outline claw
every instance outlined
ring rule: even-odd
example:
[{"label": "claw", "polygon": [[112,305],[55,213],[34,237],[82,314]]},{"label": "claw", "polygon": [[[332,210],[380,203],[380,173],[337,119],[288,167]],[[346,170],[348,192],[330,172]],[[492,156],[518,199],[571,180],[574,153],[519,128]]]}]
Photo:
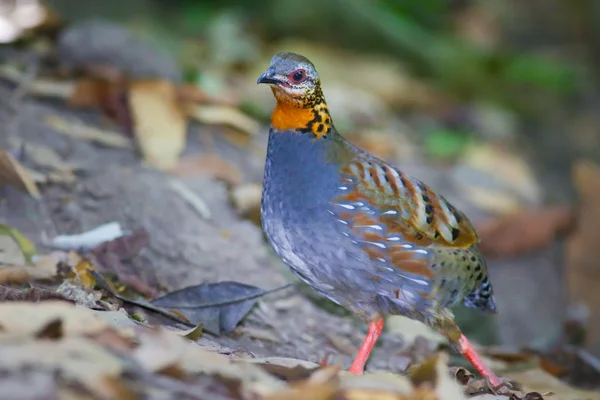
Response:
[{"label": "claw", "polygon": [[[507,379],[503,378],[498,378],[502,381],[499,384],[495,385],[493,384],[488,376],[484,376],[484,380],[490,392],[495,395],[502,394],[506,394],[510,392],[510,391],[514,389],[512,385]],[[506,388],[506,390],[501,392],[500,389],[504,389],[502,388]]]}]

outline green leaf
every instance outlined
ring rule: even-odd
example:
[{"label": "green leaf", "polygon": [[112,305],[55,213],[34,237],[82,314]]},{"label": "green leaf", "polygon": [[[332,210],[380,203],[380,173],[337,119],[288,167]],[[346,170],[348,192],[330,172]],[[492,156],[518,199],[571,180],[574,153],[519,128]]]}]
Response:
[{"label": "green leaf", "polygon": [[430,155],[435,158],[442,158],[444,159],[458,157],[472,141],[469,136],[461,132],[443,129],[433,130],[427,137],[425,144],[427,150]]},{"label": "green leaf", "polygon": [[0,224],[0,236],[9,236],[16,242],[20,249],[27,262],[30,263],[33,256],[37,254],[37,250],[34,244],[18,230],[7,225]]}]

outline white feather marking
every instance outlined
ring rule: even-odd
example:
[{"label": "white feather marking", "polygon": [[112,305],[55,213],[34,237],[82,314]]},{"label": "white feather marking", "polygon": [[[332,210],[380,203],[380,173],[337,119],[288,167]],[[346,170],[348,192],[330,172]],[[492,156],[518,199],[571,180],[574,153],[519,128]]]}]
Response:
[{"label": "white feather marking", "polygon": [[389,210],[387,211],[382,213],[381,215],[396,215],[398,214],[397,211],[393,210]]},{"label": "white feather marking", "polygon": [[384,249],[388,247],[385,244],[377,242],[365,241],[363,242],[369,244],[370,244],[378,247]]}]

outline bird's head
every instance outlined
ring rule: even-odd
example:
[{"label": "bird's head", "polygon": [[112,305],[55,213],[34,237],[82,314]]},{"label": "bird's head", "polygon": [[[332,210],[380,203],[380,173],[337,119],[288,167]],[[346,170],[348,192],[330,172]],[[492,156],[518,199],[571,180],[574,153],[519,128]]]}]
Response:
[{"label": "bird's head", "polygon": [[302,132],[311,132],[317,137],[325,137],[331,128],[331,120],[325,100],[322,92],[318,75],[314,66],[307,58],[297,54],[288,52],[276,54],[271,60],[269,67],[258,79],[257,83],[270,85],[277,101],[272,117],[272,126],[279,130],[296,130]]}]

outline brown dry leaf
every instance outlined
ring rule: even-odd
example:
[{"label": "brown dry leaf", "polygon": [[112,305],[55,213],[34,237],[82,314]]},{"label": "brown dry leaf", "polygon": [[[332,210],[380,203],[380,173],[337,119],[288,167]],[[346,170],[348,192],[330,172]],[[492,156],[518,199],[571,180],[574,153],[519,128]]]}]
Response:
[{"label": "brown dry leaf", "polygon": [[600,353],[600,307],[596,306],[600,303],[600,248],[600,188],[600,166],[589,161],[579,161],[574,165],[572,173],[575,187],[580,197],[576,228],[573,233],[566,241],[566,262],[567,268],[565,269],[567,288],[570,305],[575,306],[583,305],[589,312],[586,335],[585,348],[596,355]]},{"label": "brown dry leaf", "polygon": [[[493,213],[502,214],[518,211],[524,204],[539,204],[541,196],[541,190],[530,167],[524,158],[510,152],[497,146],[485,144],[469,145],[456,171],[464,173],[469,171],[469,176],[475,172],[482,176],[477,184],[473,184],[469,179],[465,179],[462,174],[457,175],[457,183],[468,196],[470,200],[482,209]],[[493,186],[488,185],[482,178],[491,179]]]},{"label": "brown dry leaf", "polygon": [[[413,398],[415,390],[409,379],[405,376],[386,372],[375,372],[357,376],[345,371],[340,371],[340,383],[341,393],[350,399],[357,399],[364,400],[368,399],[367,395],[375,396],[385,393],[388,397],[382,397],[385,399],[400,399],[405,398],[409,399]],[[355,397],[351,396],[355,393]],[[390,397],[391,396],[399,396],[397,397]]]},{"label": "brown dry leaf", "polygon": [[57,132],[74,138],[85,140],[97,143],[101,145],[119,148],[129,149],[133,147],[131,141],[120,133],[112,132],[89,126],[80,122],[67,120],[54,115],[50,115],[44,118],[44,122],[51,128]]},{"label": "brown dry leaf", "polygon": [[177,94],[175,88],[171,82],[164,80],[140,80],[129,83],[129,105],[132,115],[135,135],[144,159],[151,165],[162,170],[172,169],[177,164],[179,157],[185,146],[187,129],[187,119],[177,99]]},{"label": "brown dry leaf", "polygon": [[198,105],[189,105],[186,110],[188,116],[204,124],[218,125],[222,125],[231,127],[252,136],[256,135],[259,131],[260,125],[257,121],[243,113],[236,108],[229,106],[207,105],[200,106]]},{"label": "brown dry leaf", "polygon": [[223,355],[203,349],[198,345],[183,338],[177,334],[166,329],[142,330],[138,337],[139,345],[133,353],[133,358],[148,371],[163,371],[176,366],[183,372],[187,374],[206,374],[219,376],[228,380],[240,382],[239,391],[246,394],[250,397],[255,396],[261,398],[281,390],[286,386],[284,382],[272,376],[258,366],[249,363],[233,362]]},{"label": "brown dry leaf", "polygon": [[257,183],[248,183],[235,186],[230,192],[230,199],[239,215],[250,219],[256,223],[260,223],[260,206],[262,194],[262,185]]},{"label": "brown dry leaf", "polygon": [[7,287],[0,286],[0,302],[23,301],[39,302],[45,300],[62,300],[72,302],[60,294],[46,289],[36,288],[32,288],[27,290],[23,290]]},{"label": "brown dry leaf", "polygon": [[406,343],[413,343],[418,337],[422,337],[432,342],[439,344],[445,344],[449,341],[444,336],[438,333],[421,322],[402,316],[389,316],[386,320],[386,324],[388,331],[402,336]]},{"label": "brown dry leaf", "polygon": [[0,225],[0,284],[21,283],[25,283],[31,279],[48,279],[54,277],[57,272],[57,266],[61,258],[54,254],[40,256],[36,256],[37,251],[34,245],[22,234],[17,230],[6,225]]},{"label": "brown dry leaf", "polygon": [[[68,81],[61,81],[41,79],[36,79],[27,85],[27,93],[36,96],[50,97],[62,99],[69,99],[75,88],[74,82]],[[0,65],[0,77],[5,79],[18,85],[23,85],[30,79],[27,75],[27,73],[21,71],[14,66],[5,64],[6,65]]]},{"label": "brown dry leaf", "polygon": [[550,244],[558,235],[566,233],[573,227],[575,220],[574,212],[567,206],[546,208],[538,210],[534,209],[523,210],[477,224],[477,230],[481,241],[480,248],[486,256],[509,257],[538,250]]},{"label": "brown dry leaf", "polygon": [[75,169],[75,166],[63,160],[63,158],[58,154],[51,147],[35,143],[25,143],[24,149],[28,161],[33,162],[38,168],[44,168],[64,173],[71,172]]},{"label": "brown dry leaf", "polygon": [[282,357],[268,357],[264,358],[253,358],[237,360],[233,362],[242,363],[251,363],[259,366],[271,374],[279,377],[289,382],[301,380],[310,377],[312,373],[319,369],[319,365],[308,361],[298,359]]},{"label": "brown dry leaf", "polygon": [[39,198],[40,194],[39,190],[34,180],[23,167],[20,162],[13,157],[9,152],[3,149],[0,149],[0,183],[10,185],[29,194],[35,198]]},{"label": "brown dry leaf", "polygon": [[237,167],[219,156],[215,154],[197,154],[199,155],[190,156],[182,158],[174,168],[169,171],[181,177],[208,175],[218,180],[224,181],[232,185],[240,185],[242,178],[241,173]]},{"label": "brown dry leaf", "polygon": [[177,97],[181,103],[203,103],[209,100],[209,96],[196,85],[194,84],[182,84],[177,87]]},{"label": "brown dry leaf", "polygon": [[99,77],[95,76],[89,76],[78,80],[74,92],[67,104],[76,107],[95,108],[102,110],[105,114],[118,122],[127,132],[131,132],[132,128],[131,114],[127,102],[127,86],[125,81],[122,76],[117,76],[108,78],[103,76]]},{"label": "brown dry leaf", "polygon": [[531,392],[546,393],[551,392],[555,393],[550,397],[544,397],[550,400],[572,400],[576,399],[595,400],[600,400],[600,392],[596,392],[580,390],[573,388],[556,378],[540,369],[533,369],[522,372],[508,372],[503,375],[508,378],[519,383],[523,386],[522,391],[526,393]]},{"label": "brown dry leaf", "polygon": [[27,282],[32,279],[49,279],[55,277],[57,271],[56,264],[46,264],[46,268],[42,268],[37,266],[24,265],[14,266],[5,266],[0,269],[0,284],[22,284]]},{"label": "brown dry leaf", "polygon": [[71,96],[68,100],[67,104],[73,107],[98,108],[103,108],[112,90],[111,86],[115,84],[109,81],[91,77],[86,77],[77,81],[76,84],[75,89]]},{"label": "brown dry leaf", "polygon": [[127,389],[119,383],[117,379],[123,371],[120,359],[91,340],[79,337],[68,337],[61,340],[40,340],[21,343],[17,346],[0,342],[0,368],[9,370],[33,368],[58,372],[60,377],[72,384],[81,385],[102,399],[123,398],[123,394],[128,393]]},{"label": "brown dry leaf", "polygon": [[30,335],[34,335],[49,323],[57,319],[61,320],[63,324],[63,329],[65,336],[74,335],[92,334],[97,333],[108,327],[107,323],[98,317],[90,310],[86,308],[74,305],[65,301],[48,300],[41,303],[21,302],[16,302],[0,303],[0,326],[2,326],[2,332],[0,336],[7,334],[13,334],[23,336]]},{"label": "brown dry leaf", "polygon": [[265,400],[303,400],[307,399],[322,400],[333,400],[340,398],[336,396],[337,388],[333,384],[329,383],[312,384],[308,383],[301,383],[287,389],[265,397]]}]

